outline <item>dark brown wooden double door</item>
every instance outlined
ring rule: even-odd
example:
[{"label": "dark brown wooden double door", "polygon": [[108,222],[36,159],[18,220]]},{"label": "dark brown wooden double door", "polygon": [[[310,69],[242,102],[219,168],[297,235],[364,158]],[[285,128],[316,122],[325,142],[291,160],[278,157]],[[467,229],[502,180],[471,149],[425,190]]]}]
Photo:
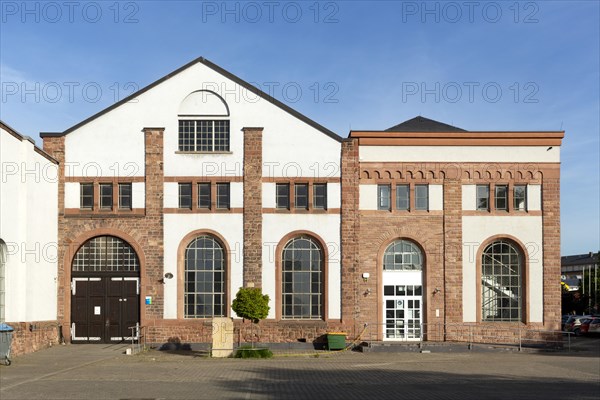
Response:
[{"label": "dark brown wooden double door", "polygon": [[139,283],[139,277],[107,276],[99,277],[72,277],[71,318],[71,340],[75,343],[114,343],[133,339],[137,339],[137,328],[132,331],[131,327],[139,326],[139,310],[140,306]]}]

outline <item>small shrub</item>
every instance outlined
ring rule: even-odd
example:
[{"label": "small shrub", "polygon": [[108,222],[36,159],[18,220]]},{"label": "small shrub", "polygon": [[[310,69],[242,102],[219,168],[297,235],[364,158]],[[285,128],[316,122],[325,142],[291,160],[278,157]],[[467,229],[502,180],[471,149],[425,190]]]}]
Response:
[{"label": "small shrub", "polygon": [[252,322],[257,323],[261,320],[267,317],[270,308],[268,304],[269,302],[269,295],[262,295],[262,290],[259,288],[240,288],[232,304],[232,309],[239,317],[251,320]]},{"label": "small shrub", "polygon": [[243,346],[238,348],[235,354],[234,358],[241,358],[245,359],[252,358],[272,358],[274,353],[267,348],[253,348],[250,346]]}]

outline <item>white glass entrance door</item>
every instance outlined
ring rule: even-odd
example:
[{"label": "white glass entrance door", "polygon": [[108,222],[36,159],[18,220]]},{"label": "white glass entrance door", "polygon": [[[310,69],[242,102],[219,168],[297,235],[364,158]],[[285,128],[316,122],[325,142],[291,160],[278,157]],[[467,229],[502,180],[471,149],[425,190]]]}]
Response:
[{"label": "white glass entrance door", "polygon": [[420,249],[413,241],[398,239],[388,245],[383,256],[383,271],[382,275],[383,281],[383,340],[419,340],[421,336],[421,328],[423,304],[423,257]]},{"label": "white glass entrance door", "polygon": [[385,322],[384,333],[385,340],[420,340],[421,330],[422,300],[422,285],[384,285],[384,318]]}]

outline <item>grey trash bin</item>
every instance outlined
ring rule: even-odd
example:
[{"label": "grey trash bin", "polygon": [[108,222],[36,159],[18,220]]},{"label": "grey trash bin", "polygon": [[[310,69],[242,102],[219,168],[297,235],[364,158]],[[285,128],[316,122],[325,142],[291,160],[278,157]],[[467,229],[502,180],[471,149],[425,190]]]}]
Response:
[{"label": "grey trash bin", "polygon": [[7,366],[11,364],[10,358],[10,354],[12,338],[12,333],[14,330],[12,327],[4,323],[0,324],[0,361],[4,362]]}]

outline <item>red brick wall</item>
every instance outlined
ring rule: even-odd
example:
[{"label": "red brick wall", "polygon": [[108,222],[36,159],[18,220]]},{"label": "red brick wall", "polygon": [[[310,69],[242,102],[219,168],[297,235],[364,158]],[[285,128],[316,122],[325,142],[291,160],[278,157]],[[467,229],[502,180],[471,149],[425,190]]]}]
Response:
[{"label": "red brick wall", "polygon": [[[26,354],[59,344],[59,327],[56,321],[34,321],[32,322],[21,322],[17,323],[11,322],[9,324],[14,330],[12,334],[11,353],[11,357]],[[5,340],[4,334],[0,334],[0,340]]]}]

